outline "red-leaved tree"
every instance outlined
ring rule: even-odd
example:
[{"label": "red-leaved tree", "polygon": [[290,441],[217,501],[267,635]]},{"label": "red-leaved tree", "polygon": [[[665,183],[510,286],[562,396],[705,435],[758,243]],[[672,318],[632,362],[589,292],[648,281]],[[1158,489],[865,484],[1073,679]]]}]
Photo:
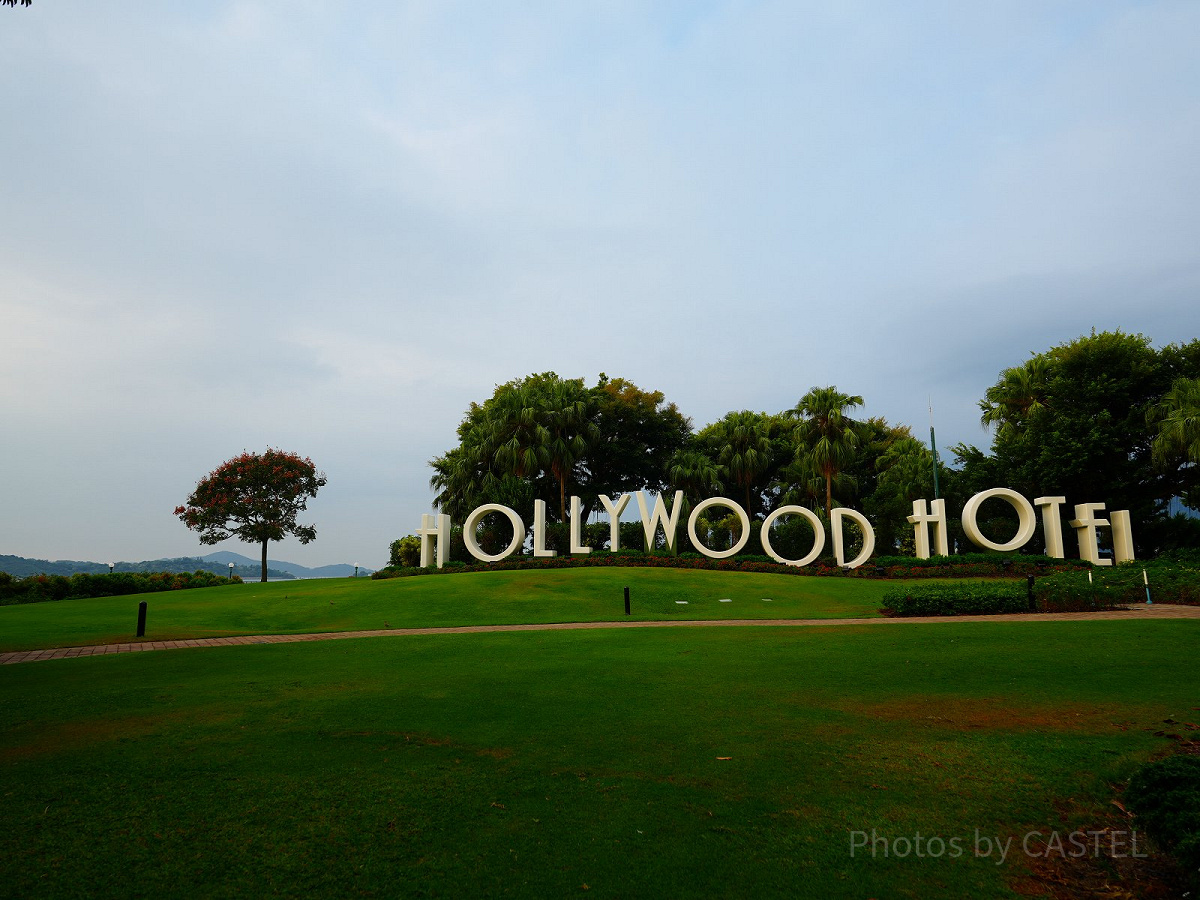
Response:
[{"label": "red-leaved tree", "polygon": [[174,512],[188,528],[199,532],[201,544],[215,544],[234,535],[246,542],[261,544],[261,581],[267,581],[267,542],[281,540],[290,532],[304,545],[316,538],[316,526],[296,524],[297,515],[306,508],[308,498],[315,497],[318,489],[327,483],[325,476],[317,471],[311,460],[294,454],[268,448],[262,455],[246,452],[224,463],[199,482],[183,506],[177,507]]}]

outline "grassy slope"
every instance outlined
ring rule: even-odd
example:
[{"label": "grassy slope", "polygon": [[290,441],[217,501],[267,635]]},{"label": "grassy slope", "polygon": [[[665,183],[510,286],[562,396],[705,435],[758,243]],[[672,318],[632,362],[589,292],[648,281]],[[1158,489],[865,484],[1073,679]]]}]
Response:
[{"label": "grassy slope", "polygon": [[1165,743],[1152,735],[1163,717],[1194,718],[1200,622],[1130,621],[789,629],[706,629],[457,635],[178,651],[8,666],[0,670],[0,883],[10,895],[262,895],[557,896],[589,890],[588,896],[1000,897],[1025,868],[1017,850],[1002,867],[993,859],[850,859],[849,831],[970,837],[974,829],[1007,836],[1089,823],[1090,806],[1106,804],[1108,784]]},{"label": "grassy slope", "polygon": [[856,579],[638,568],[602,569],[597,568],[538,572],[493,572],[380,580],[327,579],[232,586],[155,594],[0,607],[0,651],[119,642],[133,639],[139,600],[148,600],[148,640],[247,634],[319,632],[403,627],[615,620],[624,617],[623,586],[631,587],[632,619],[793,618],[876,616],[884,591],[898,583]]}]

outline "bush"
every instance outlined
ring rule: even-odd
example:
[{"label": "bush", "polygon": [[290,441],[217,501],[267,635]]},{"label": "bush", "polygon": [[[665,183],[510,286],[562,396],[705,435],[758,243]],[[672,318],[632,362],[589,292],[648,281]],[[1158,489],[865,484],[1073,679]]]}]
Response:
[{"label": "bush", "polygon": [[1125,794],[1126,802],[1135,815],[1137,821],[1163,849],[1172,854],[1190,875],[1192,889],[1200,888],[1200,757],[1177,755],[1144,766],[1135,773]]},{"label": "bush", "polygon": [[413,535],[408,535],[392,542],[389,546],[390,552],[388,566],[402,568],[417,567],[420,562],[421,539]]},{"label": "bush", "polygon": [[152,573],[128,572],[109,574],[76,574],[68,577],[59,575],[33,575],[18,580],[0,572],[0,605],[6,605],[156,592],[243,583],[239,575],[231,579],[201,569],[193,573],[174,573],[166,572]]},{"label": "bush", "polygon": [[1146,603],[1146,585],[1143,579],[1143,571],[1147,573],[1153,602],[1200,606],[1200,565],[1175,562],[1174,558],[1161,558],[1153,561],[1131,563],[1110,567],[1098,567],[1092,570],[1092,582],[1088,581],[1087,572],[1063,572],[1038,579],[1035,590],[1039,609],[1047,611],[1072,611]]},{"label": "bush", "polygon": [[996,614],[1029,612],[1029,605],[1026,585],[1016,582],[983,582],[946,585],[939,584],[910,586],[886,592],[883,599],[885,614],[898,617]]}]

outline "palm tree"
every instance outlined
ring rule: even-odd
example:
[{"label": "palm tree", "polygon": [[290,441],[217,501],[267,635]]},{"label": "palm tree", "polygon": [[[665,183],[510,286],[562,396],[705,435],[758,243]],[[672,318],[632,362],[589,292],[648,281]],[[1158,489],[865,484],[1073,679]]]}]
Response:
[{"label": "palm tree", "polygon": [[833,483],[843,468],[851,463],[859,443],[857,422],[847,416],[847,411],[864,403],[862,396],[841,394],[834,386],[821,388],[813,387],[788,414],[800,420],[795,434],[799,440],[802,463],[823,479],[825,490],[825,509],[827,518],[831,515]]},{"label": "palm tree", "polygon": [[709,456],[699,450],[683,449],[674,454],[668,466],[668,483],[674,489],[683,491],[688,502],[698,501],[711,492],[721,490],[720,469]]},{"label": "palm tree", "polygon": [[1153,459],[1160,464],[1165,463],[1174,457],[1183,456],[1192,463],[1200,462],[1200,378],[1194,379],[1180,378],[1173,383],[1171,388],[1155,406],[1151,407],[1147,414],[1147,424],[1157,428],[1152,444]]},{"label": "palm tree", "polygon": [[580,380],[560,380],[551,384],[544,397],[542,413],[543,427],[543,451],[549,470],[559,484],[560,522],[566,522],[566,485],[576,466],[584,457],[589,447],[598,438],[599,430],[592,420],[589,393]]},{"label": "palm tree", "polygon": [[566,487],[576,465],[583,457],[599,431],[591,419],[588,393],[581,379],[565,380],[550,372],[501,386],[486,405],[479,451],[502,473],[520,478],[533,478],[548,471],[559,484],[560,521],[566,521]]},{"label": "palm tree", "polygon": [[756,505],[752,498],[752,488],[771,467],[771,418],[764,413],[739,411],[729,413],[722,419],[705,428],[699,436],[704,444],[714,447],[717,451],[716,462],[725,478],[743,488],[746,512],[753,517]]},{"label": "palm tree", "polygon": [[985,398],[978,403],[982,411],[981,422],[986,428],[997,424],[999,433],[1007,433],[1021,429],[1032,417],[1049,408],[1048,397],[1048,384],[1050,376],[1050,362],[1042,356],[1035,356],[1020,366],[1009,368],[1004,371],[1000,380],[986,391]]}]

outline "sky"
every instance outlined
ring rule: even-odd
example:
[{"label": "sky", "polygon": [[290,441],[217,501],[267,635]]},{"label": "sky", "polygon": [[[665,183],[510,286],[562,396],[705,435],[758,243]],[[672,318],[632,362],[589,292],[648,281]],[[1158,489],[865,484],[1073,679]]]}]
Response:
[{"label": "sky", "polygon": [[601,372],[665,393],[700,428],[732,410],[784,411],[815,385],[864,396],[863,412],[927,435],[932,402],[940,450],[959,442],[989,446],[977,402],[1003,369],[1095,329],[1144,333],[1159,347],[1200,337],[1200,53],[1200,4],[1193,2],[603,2],[218,2],[105,4],[36,0],[31,7],[0,7],[0,148],[0,553],[50,559],[132,560],[256,549],[233,540],[207,548],[172,515],[201,477],[241,451],[277,447],[311,457],[329,480],[299,521],[317,524],[316,542],[272,544],[270,556],[313,566],[338,562],[383,566],[391,540],[415,531],[431,504],[429,460],[453,447],[463,413],[505,381],[548,370],[594,383]]}]

